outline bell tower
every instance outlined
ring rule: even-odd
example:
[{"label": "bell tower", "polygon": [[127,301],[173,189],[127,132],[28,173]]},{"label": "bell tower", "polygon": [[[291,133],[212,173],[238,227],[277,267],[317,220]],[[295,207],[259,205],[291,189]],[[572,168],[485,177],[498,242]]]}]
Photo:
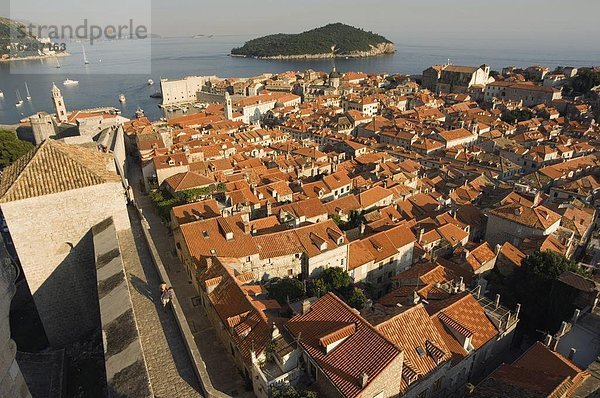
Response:
[{"label": "bell tower", "polygon": [[232,101],[230,96],[228,92],[227,93],[226,91],[225,96],[224,112],[227,120],[232,120],[233,118],[233,112]]},{"label": "bell tower", "polygon": [[58,121],[61,123],[65,123],[68,122],[67,111],[62,94],[59,88],[53,83],[52,90],[52,99],[55,109]]}]

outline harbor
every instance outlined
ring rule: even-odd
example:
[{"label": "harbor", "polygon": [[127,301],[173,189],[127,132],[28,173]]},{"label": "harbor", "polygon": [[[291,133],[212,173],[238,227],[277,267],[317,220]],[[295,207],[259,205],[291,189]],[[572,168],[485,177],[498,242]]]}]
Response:
[{"label": "harbor", "polygon": [[[193,75],[218,75],[224,77],[242,77],[255,76],[265,72],[276,73],[292,70],[331,70],[331,60],[260,60],[227,56],[230,49],[247,40],[250,36],[234,37],[215,37],[209,41],[186,38],[165,38],[152,40],[151,73],[143,74],[136,71],[148,69],[148,55],[137,41],[99,42],[85,48],[86,57],[89,63],[85,64],[82,44],[73,43],[68,46],[69,56],[60,57],[61,68],[56,68],[56,59],[46,57],[34,60],[0,63],[0,91],[4,93],[4,99],[0,94],[0,119],[10,123],[15,123],[28,114],[53,109],[48,93],[53,82],[62,83],[67,79],[79,81],[78,85],[65,87],[63,94],[74,109],[82,109],[97,106],[113,106],[121,109],[123,115],[133,116],[138,107],[144,109],[147,117],[154,119],[186,114],[180,109],[163,109],[158,107],[161,103],[159,82],[161,78],[178,79]],[[451,58],[453,62],[479,65],[488,59],[493,69],[508,65],[544,64],[555,67],[558,59],[562,64],[579,65],[600,64],[597,53],[556,46],[535,53],[527,48],[512,50],[509,58],[503,53],[499,53],[465,43],[450,49],[427,42],[403,43],[401,39],[390,37],[396,43],[397,51],[395,55],[368,59],[340,59],[335,62],[340,72],[361,70],[370,73],[386,71],[391,73],[400,72],[411,74],[421,73],[424,66]],[[24,94],[26,80],[33,100],[19,107],[15,107],[17,90]],[[187,115],[195,111],[194,103],[189,103]],[[124,94],[127,101],[121,104],[118,99],[119,94]],[[154,81],[153,85],[148,85],[148,78]]]}]

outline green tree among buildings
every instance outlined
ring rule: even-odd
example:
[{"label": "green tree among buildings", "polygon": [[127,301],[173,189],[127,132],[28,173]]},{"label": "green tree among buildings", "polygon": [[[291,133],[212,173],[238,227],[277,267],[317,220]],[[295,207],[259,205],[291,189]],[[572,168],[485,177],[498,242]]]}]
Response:
[{"label": "green tree among buildings", "polygon": [[0,130],[0,169],[1,169],[13,163],[19,158],[34,148],[33,144],[18,139],[14,132]]}]

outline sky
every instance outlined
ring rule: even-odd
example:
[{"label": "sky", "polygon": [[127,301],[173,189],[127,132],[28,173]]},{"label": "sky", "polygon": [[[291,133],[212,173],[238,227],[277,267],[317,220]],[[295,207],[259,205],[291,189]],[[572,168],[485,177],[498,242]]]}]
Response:
[{"label": "sky", "polygon": [[0,14],[46,24],[79,24],[85,17],[100,25],[124,23],[130,18],[149,27],[151,32],[165,36],[192,36],[198,34],[257,36],[273,33],[296,33],[333,22],[342,22],[384,35],[393,41],[403,43],[418,41],[439,44],[445,41],[471,41],[480,43],[487,40],[500,41],[534,41],[547,44],[588,46],[590,50],[600,52],[599,0],[508,0],[500,1],[478,0],[262,0],[162,0],[106,0],[100,1],[56,0],[49,4],[46,0],[9,0],[4,0],[0,6]]}]

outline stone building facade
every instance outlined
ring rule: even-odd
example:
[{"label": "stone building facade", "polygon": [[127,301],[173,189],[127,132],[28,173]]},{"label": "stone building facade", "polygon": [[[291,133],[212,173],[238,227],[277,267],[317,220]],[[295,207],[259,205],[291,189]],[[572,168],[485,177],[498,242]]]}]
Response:
[{"label": "stone building facade", "polygon": [[123,185],[114,170],[114,164],[111,156],[86,149],[52,141],[46,141],[5,170],[0,186],[0,207],[47,336],[51,344],[58,347],[71,343],[99,325],[99,318],[91,227],[112,215],[117,230],[130,228]]}]

